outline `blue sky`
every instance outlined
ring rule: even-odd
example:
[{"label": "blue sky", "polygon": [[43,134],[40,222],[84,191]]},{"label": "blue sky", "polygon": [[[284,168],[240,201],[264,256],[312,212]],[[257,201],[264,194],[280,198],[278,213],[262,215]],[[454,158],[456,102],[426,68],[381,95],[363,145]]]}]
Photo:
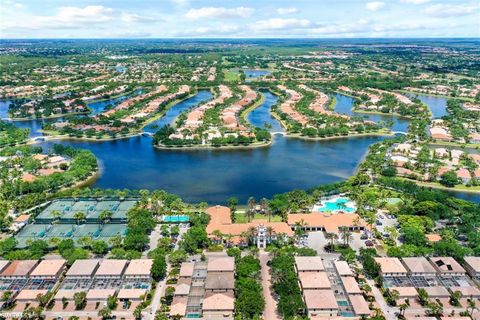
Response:
[{"label": "blue sky", "polygon": [[480,0],[385,0],[381,1],[345,0],[225,0],[90,0],[86,1],[52,0],[0,0],[0,38],[171,38],[182,37],[187,38],[230,37],[237,38],[290,37],[342,38],[347,37],[480,37]]}]

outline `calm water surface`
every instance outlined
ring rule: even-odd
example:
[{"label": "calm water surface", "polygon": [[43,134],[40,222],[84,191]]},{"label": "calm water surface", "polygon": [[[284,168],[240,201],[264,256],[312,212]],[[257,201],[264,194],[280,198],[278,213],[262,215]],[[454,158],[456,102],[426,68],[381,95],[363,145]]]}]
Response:
[{"label": "calm water surface", "polygon": [[[121,140],[104,142],[68,141],[63,140],[56,142],[91,150],[101,161],[102,174],[93,186],[102,188],[163,189],[179,195],[187,201],[206,201],[212,203],[224,203],[229,196],[236,196],[244,203],[250,195],[258,198],[267,197],[297,188],[304,189],[318,185],[345,180],[355,172],[371,144],[382,140],[382,137],[362,137],[320,141],[312,141],[288,138],[275,135],[273,144],[269,147],[238,150],[164,150],[153,148],[151,138],[147,137],[137,137]],[[269,124],[271,133],[283,131],[280,125],[270,114],[270,107],[278,101],[275,95],[264,91],[265,99],[263,104],[249,114],[248,119],[255,126],[264,127],[265,123]],[[211,93],[205,90],[195,96],[172,107],[165,116],[145,129],[150,132],[156,132],[155,124],[160,127],[173,121],[183,111],[212,98]],[[379,115],[366,115],[370,119],[393,120],[393,130],[400,131],[406,130],[408,122],[401,118]],[[350,97],[338,95],[336,108],[338,112],[350,114],[353,101]],[[14,122],[18,126],[32,128],[32,136],[42,135],[36,131],[41,128],[42,123],[54,120]],[[480,194],[455,193],[456,196],[473,201],[480,201]],[[0,115],[8,106],[8,102],[0,102]],[[54,142],[50,141],[39,144],[48,149]]]}]

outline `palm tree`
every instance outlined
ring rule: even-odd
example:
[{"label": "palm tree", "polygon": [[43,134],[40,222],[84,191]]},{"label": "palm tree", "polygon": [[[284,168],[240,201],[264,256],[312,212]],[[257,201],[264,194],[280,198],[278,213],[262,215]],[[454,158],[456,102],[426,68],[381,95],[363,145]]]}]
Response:
[{"label": "palm tree", "polygon": [[255,213],[255,211],[256,201],[254,197],[249,197],[248,201],[247,202],[247,208],[246,215],[249,223],[252,219]]},{"label": "palm tree", "polygon": [[420,305],[424,306],[428,303],[429,297],[428,293],[427,292],[424,288],[419,288],[417,292],[418,292],[418,298]]},{"label": "palm tree", "polygon": [[470,297],[467,301],[468,309],[470,309],[470,313],[469,311],[470,316],[472,316],[475,309],[477,309],[476,304],[476,300],[472,297]]},{"label": "palm tree", "polygon": [[113,213],[111,211],[107,210],[103,210],[99,215],[99,219],[101,220],[102,224],[105,224],[110,221],[110,220],[113,215]]},{"label": "palm tree", "polygon": [[426,311],[427,315],[435,317],[441,317],[443,314],[443,307],[440,303],[436,302],[432,302],[427,305],[427,309]]},{"label": "palm tree", "polygon": [[223,242],[223,234],[218,230],[214,230],[212,233],[212,234],[215,238],[216,242]]},{"label": "palm tree", "polygon": [[294,232],[297,238],[297,241],[299,241],[301,237],[305,235],[305,226],[307,225],[303,219],[302,219],[299,221],[295,222],[295,228]]},{"label": "palm tree", "polygon": [[263,213],[265,214],[266,211],[268,207],[268,200],[266,198],[262,198],[260,201],[260,206]]},{"label": "palm tree", "polygon": [[347,226],[343,226],[338,229],[340,229],[341,237],[345,246],[348,246],[350,241],[351,241],[353,236],[352,237],[352,233]]},{"label": "palm tree", "polygon": [[403,316],[405,311],[408,307],[409,306],[405,303],[403,303],[399,305],[400,315],[401,316]]},{"label": "palm tree", "polygon": [[459,291],[455,291],[451,293],[450,297],[450,301],[451,305],[456,306],[460,306],[460,300],[462,296],[461,292]]},{"label": "palm tree", "polygon": [[266,233],[268,241],[269,244],[272,240],[272,237],[275,232],[273,228],[274,227],[268,226],[266,229]]},{"label": "palm tree", "polygon": [[74,214],[74,218],[76,221],[77,225],[84,221],[86,218],[86,214],[83,212],[77,212]]},{"label": "palm tree", "polygon": [[337,238],[338,240],[338,235],[335,233],[327,233],[326,235],[326,239],[330,240],[330,250],[333,251],[334,249],[334,243]]},{"label": "palm tree", "polygon": [[57,210],[53,210],[55,211],[52,211],[51,215],[52,215],[54,221],[58,221],[61,215],[61,212]]},{"label": "palm tree", "polygon": [[247,234],[247,238],[249,243],[253,243],[254,239],[255,236],[257,231],[255,227],[251,226],[252,227],[249,227],[246,234]]}]

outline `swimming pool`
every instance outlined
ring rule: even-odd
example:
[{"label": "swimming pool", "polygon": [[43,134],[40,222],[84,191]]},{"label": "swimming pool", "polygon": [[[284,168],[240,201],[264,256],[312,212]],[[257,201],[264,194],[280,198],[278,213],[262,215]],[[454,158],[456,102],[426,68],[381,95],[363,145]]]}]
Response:
[{"label": "swimming pool", "polygon": [[164,216],[161,220],[165,223],[183,223],[188,222],[190,218],[186,215],[172,215],[170,216]]},{"label": "swimming pool", "polygon": [[316,206],[316,211],[319,212],[328,212],[343,211],[345,212],[352,213],[356,211],[356,209],[353,204],[352,204],[348,198],[344,198],[340,197],[339,198],[328,200],[322,201],[321,205],[317,207]]},{"label": "swimming pool", "polygon": [[348,303],[348,301],[344,300],[337,300],[337,305],[340,306],[346,306],[350,305]]}]

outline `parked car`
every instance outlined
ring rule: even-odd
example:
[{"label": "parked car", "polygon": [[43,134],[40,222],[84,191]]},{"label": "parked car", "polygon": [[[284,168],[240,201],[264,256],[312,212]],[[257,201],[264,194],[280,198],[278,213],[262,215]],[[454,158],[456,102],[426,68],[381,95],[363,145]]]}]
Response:
[{"label": "parked car", "polygon": [[368,239],[368,235],[366,233],[362,233],[364,234],[361,234],[360,238],[361,240],[365,240]]},{"label": "parked car", "polygon": [[383,224],[381,221],[377,220],[376,221],[376,225],[380,226],[384,225]]},{"label": "parked car", "polygon": [[365,244],[367,247],[371,247],[375,245],[374,244],[371,240],[367,240],[366,242],[365,240]]}]

